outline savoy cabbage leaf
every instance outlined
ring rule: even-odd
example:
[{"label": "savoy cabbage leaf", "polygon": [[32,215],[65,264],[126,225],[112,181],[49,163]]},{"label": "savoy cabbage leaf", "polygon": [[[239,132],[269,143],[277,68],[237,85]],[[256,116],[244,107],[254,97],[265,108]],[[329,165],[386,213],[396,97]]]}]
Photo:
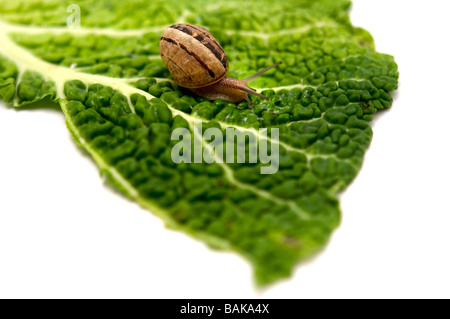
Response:
[{"label": "savoy cabbage leaf", "polygon": [[[59,103],[66,119],[67,126],[77,143],[91,155],[110,185],[163,219],[169,227],[187,232],[215,248],[237,251],[253,264],[258,284],[267,284],[290,275],[295,265],[323,247],[340,221],[338,195],[356,176],[372,137],[371,122],[375,113],[390,107],[399,74],[393,57],[375,52],[372,36],[365,30],[351,26],[348,13],[351,4],[347,0],[257,1],[158,1],[78,1],[81,27],[69,28],[65,25],[72,12],[67,10],[71,2],[54,0],[0,1],[0,95],[5,101],[17,107],[47,98]],[[206,26],[222,45],[229,59],[230,76],[241,79],[277,61],[284,63],[252,82],[251,86],[271,99],[267,101],[252,96],[252,108],[245,101],[237,105],[220,100],[211,102],[175,85],[159,55],[158,45],[162,29],[178,21]],[[260,140],[265,138],[279,147],[279,170],[274,174],[260,174],[261,163],[174,163],[170,152],[176,142],[170,139],[175,128],[183,128],[207,150],[207,140],[192,128],[200,122],[204,128],[234,128]],[[279,141],[261,136],[259,128],[279,128]]]}]

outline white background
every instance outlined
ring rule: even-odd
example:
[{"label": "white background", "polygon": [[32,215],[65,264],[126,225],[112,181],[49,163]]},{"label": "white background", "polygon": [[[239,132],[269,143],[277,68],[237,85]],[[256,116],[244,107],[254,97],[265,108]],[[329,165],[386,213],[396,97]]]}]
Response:
[{"label": "white background", "polygon": [[323,252],[297,268],[293,277],[263,290],[255,290],[250,265],[236,254],[212,251],[203,244],[181,233],[165,229],[160,220],[103,185],[96,166],[75,144],[65,126],[63,115],[56,108],[16,110],[0,102],[0,297],[51,297],[223,298],[351,298],[450,297],[450,208],[450,133],[450,97],[449,6],[447,1],[412,1],[362,0],[353,2],[352,20],[354,24],[368,29],[375,38],[378,50],[395,56],[400,68],[400,86],[393,108],[378,116],[374,124],[374,137],[361,171],[355,181],[341,197],[342,223]]}]

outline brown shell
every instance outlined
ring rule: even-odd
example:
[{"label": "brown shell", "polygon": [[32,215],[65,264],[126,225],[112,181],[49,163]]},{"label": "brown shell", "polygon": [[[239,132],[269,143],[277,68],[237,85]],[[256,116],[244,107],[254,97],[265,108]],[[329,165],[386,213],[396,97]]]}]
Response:
[{"label": "brown shell", "polygon": [[223,49],[213,36],[203,27],[187,24],[175,24],[165,29],[162,34],[159,45],[161,57],[168,68],[172,76],[177,84],[183,87],[190,88],[200,88],[214,83],[219,81],[226,76],[228,69],[228,63],[226,55]]}]

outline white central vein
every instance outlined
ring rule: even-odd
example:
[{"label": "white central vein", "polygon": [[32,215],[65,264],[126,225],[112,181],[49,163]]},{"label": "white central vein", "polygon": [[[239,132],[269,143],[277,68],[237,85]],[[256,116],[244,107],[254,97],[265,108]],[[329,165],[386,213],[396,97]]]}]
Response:
[{"label": "white central vein", "polygon": [[[120,37],[141,36],[148,33],[160,33],[169,25],[164,25],[148,27],[136,29],[122,29],[108,28],[86,27],[77,27],[69,28],[65,26],[38,26],[40,27],[26,25],[3,23],[2,27],[6,26],[8,32],[18,32],[32,35],[37,34],[49,33],[56,34],[69,33],[73,35],[104,35],[112,37]],[[284,35],[305,33],[311,29],[325,27],[334,27],[338,24],[331,22],[320,22],[305,25],[301,27],[270,32],[249,31],[241,30],[227,30],[224,32],[228,35],[238,34],[243,36],[252,37],[257,37],[267,41],[271,37],[282,36]],[[179,18],[178,23],[185,22],[184,20],[189,13],[188,11]]]}]

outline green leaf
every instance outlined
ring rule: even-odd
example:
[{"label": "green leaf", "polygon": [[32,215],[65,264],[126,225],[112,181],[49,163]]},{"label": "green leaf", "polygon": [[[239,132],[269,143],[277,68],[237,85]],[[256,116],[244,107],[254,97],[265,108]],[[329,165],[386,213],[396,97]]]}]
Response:
[{"label": "green leaf", "polygon": [[[399,74],[393,57],[375,52],[372,37],[367,31],[350,25],[348,14],[350,3],[345,0],[285,1],[245,1],[245,11],[239,1],[135,1],[124,4],[120,1],[78,1],[81,11],[81,28],[66,28],[67,4],[61,1],[0,1],[0,97],[17,107],[48,97],[60,104],[69,129],[77,143],[91,155],[110,185],[163,219],[169,227],[189,233],[215,248],[235,251],[246,257],[254,266],[257,284],[265,285],[290,275],[295,265],[322,248],[340,221],[338,194],[350,184],[357,174],[372,137],[370,122],[374,113],[390,107]],[[245,101],[237,105],[223,101],[209,101],[175,85],[159,56],[158,45],[161,31],[177,21],[206,26],[223,46],[230,63],[229,76],[241,79],[280,60],[283,64],[252,82],[251,86],[268,97],[268,102],[252,96],[252,108]],[[200,163],[176,163],[170,154],[179,143],[171,137],[177,128],[193,144],[183,149],[191,159],[199,148],[206,158]],[[248,160],[252,155],[252,145],[264,143],[274,152],[279,149],[279,158],[273,160],[278,169],[275,174],[261,174],[261,169],[267,168],[268,159],[258,153],[254,164],[236,155],[241,146]],[[207,127],[225,135],[213,149],[212,139],[202,135]],[[230,163],[217,163],[219,150],[225,151]],[[230,141],[241,137],[249,143],[231,145]],[[232,136],[233,128],[243,137]],[[267,137],[262,133],[262,128],[269,128]],[[201,122],[203,131],[194,130]],[[279,129],[279,139],[272,128]]]}]

